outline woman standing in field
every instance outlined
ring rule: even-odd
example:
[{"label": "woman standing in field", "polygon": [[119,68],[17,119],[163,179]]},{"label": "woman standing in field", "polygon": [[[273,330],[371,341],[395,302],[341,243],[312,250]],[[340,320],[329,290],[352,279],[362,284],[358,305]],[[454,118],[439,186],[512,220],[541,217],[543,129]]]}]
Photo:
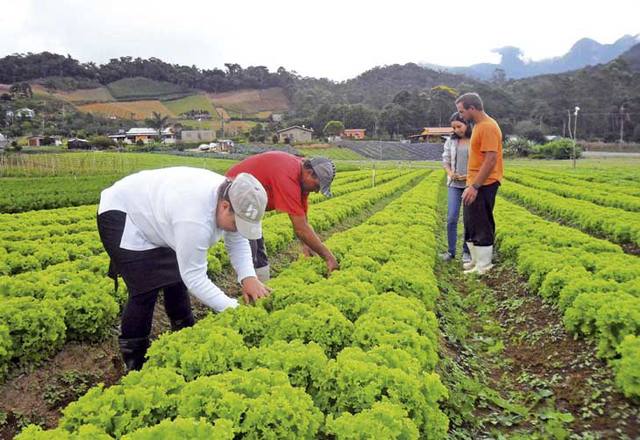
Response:
[{"label": "woman standing in field", "polygon": [[[448,245],[448,251],[442,254],[441,257],[444,261],[450,261],[454,259],[456,255],[457,229],[463,193],[466,185],[466,179],[469,145],[472,129],[471,125],[462,118],[457,111],[450,117],[450,123],[453,130],[453,135],[444,143],[443,162],[443,166],[447,173],[448,199],[447,227]],[[471,258],[468,247],[463,240],[463,262],[469,262]]]}]

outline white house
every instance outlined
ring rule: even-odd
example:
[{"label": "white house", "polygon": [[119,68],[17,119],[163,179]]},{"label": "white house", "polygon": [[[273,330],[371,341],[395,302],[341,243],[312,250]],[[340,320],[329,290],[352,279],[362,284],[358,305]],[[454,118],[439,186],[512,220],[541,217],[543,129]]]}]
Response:
[{"label": "white house", "polygon": [[162,130],[162,142],[166,144],[175,144],[176,142],[176,134],[173,128],[171,127],[167,127]]},{"label": "white house", "polygon": [[0,149],[4,149],[9,142],[7,138],[1,133],[0,134]]},{"label": "white house", "polygon": [[21,108],[15,112],[15,116],[16,118],[29,119],[33,119],[35,116],[35,111],[31,109],[27,108]]},{"label": "white house", "polygon": [[312,139],[313,129],[310,129],[303,126],[293,126],[280,130],[276,131],[279,138],[279,142],[289,143],[300,142],[310,142]]}]

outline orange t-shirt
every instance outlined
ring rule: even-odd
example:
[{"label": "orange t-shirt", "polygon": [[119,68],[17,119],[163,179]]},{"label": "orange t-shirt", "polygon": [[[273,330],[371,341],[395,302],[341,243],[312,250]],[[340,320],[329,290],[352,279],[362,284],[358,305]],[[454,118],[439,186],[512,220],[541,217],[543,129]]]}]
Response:
[{"label": "orange t-shirt", "polygon": [[502,133],[500,128],[496,121],[488,116],[486,119],[476,124],[473,128],[472,135],[470,141],[470,147],[467,170],[467,185],[471,185],[474,181],[484,161],[484,153],[493,151],[497,153],[497,160],[496,165],[483,184],[488,185],[502,180],[503,176],[502,139]]}]

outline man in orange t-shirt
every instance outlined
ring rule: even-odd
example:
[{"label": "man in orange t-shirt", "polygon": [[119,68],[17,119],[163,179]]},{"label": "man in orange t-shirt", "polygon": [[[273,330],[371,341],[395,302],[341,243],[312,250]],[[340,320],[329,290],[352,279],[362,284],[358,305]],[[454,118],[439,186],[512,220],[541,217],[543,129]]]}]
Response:
[{"label": "man in orange t-shirt", "polygon": [[464,206],[463,214],[465,230],[465,238],[473,260],[465,265],[466,273],[484,273],[492,268],[492,258],[495,233],[495,224],[493,212],[497,191],[503,176],[502,141],[502,133],[496,121],[485,113],[483,103],[478,93],[467,93],[460,96],[456,101],[456,106],[461,116],[466,120],[474,123],[470,144],[467,172],[466,188],[462,195]]}]

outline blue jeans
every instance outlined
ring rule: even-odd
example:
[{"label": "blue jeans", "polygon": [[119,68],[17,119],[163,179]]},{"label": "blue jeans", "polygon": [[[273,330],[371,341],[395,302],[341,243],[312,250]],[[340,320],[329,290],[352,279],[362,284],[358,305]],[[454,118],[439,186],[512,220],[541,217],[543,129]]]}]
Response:
[{"label": "blue jeans", "polygon": [[[462,202],[462,195],[465,188],[448,187],[448,201],[447,224],[448,246],[448,251],[452,256],[456,256],[457,227],[460,214],[460,210]],[[463,240],[463,252],[470,253],[466,243]]]}]

